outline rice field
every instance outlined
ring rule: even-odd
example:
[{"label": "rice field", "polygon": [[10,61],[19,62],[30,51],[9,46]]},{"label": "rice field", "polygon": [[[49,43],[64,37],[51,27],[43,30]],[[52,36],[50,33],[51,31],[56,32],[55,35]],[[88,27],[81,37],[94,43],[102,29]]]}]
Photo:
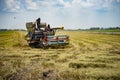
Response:
[{"label": "rice field", "polygon": [[0,80],[120,80],[120,35],[118,34],[100,34],[84,31],[58,31],[56,35],[61,34],[66,34],[70,36],[70,44],[64,47],[58,47],[60,46],[45,48],[47,49],[37,48],[33,48],[29,47],[25,39],[25,36],[26,32],[20,31],[0,31]]}]

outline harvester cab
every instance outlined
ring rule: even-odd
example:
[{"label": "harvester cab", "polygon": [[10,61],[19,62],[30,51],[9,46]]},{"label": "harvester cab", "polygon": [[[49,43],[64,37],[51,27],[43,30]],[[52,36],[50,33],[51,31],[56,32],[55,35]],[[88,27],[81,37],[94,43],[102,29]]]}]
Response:
[{"label": "harvester cab", "polygon": [[69,44],[69,36],[67,35],[59,35],[55,36],[56,30],[61,29],[59,30],[63,30],[65,28],[63,27],[51,28],[49,24],[48,25],[44,22],[41,22],[39,17],[35,22],[27,22],[26,24],[27,32],[26,39],[29,45],[31,46],[38,47],[42,47],[56,45],[65,45]]}]

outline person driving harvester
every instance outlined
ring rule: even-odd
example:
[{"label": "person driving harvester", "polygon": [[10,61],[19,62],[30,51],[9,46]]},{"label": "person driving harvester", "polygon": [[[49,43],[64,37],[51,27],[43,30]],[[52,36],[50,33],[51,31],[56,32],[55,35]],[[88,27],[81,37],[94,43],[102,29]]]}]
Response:
[{"label": "person driving harvester", "polygon": [[50,31],[51,30],[50,25],[49,23],[48,26],[45,27],[46,32],[47,31]]},{"label": "person driving harvester", "polygon": [[40,30],[41,30],[40,27],[41,19],[39,18],[36,20],[37,24],[37,29]]}]

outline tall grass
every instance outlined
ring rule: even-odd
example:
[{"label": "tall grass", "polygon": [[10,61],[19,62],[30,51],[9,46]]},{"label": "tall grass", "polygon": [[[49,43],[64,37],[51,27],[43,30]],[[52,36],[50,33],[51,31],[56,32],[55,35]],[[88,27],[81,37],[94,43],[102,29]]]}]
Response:
[{"label": "tall grass", "polygon": [[0,31],[0,47],[7,48],[5,47],[10,47],[8,48],[13,47],[19,47],[22,46],[20,47],[27,45],[25,39],[25,32],[17,31]]}]

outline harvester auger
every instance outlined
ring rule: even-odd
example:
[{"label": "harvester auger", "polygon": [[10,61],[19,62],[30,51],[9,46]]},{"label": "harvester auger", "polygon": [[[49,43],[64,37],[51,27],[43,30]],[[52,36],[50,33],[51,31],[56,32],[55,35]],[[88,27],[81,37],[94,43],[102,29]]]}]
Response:
[{"label": "harvester auger", "polygon": [[34,22],[30,22],[26,23],[27,32],[28,32],[26,36],[26,39],[29,45],[29,46],[40,47],[45,47],[55,45],[65,45],[69,44],[69,36],[67,35],[59,35],[55,36],[56,30],[61,29],[59,30],[63,30],[65,28],[63,27],[51,28],[49,24],[47,26],[47,24],[40,21],[40,18],[39,18]]}]

